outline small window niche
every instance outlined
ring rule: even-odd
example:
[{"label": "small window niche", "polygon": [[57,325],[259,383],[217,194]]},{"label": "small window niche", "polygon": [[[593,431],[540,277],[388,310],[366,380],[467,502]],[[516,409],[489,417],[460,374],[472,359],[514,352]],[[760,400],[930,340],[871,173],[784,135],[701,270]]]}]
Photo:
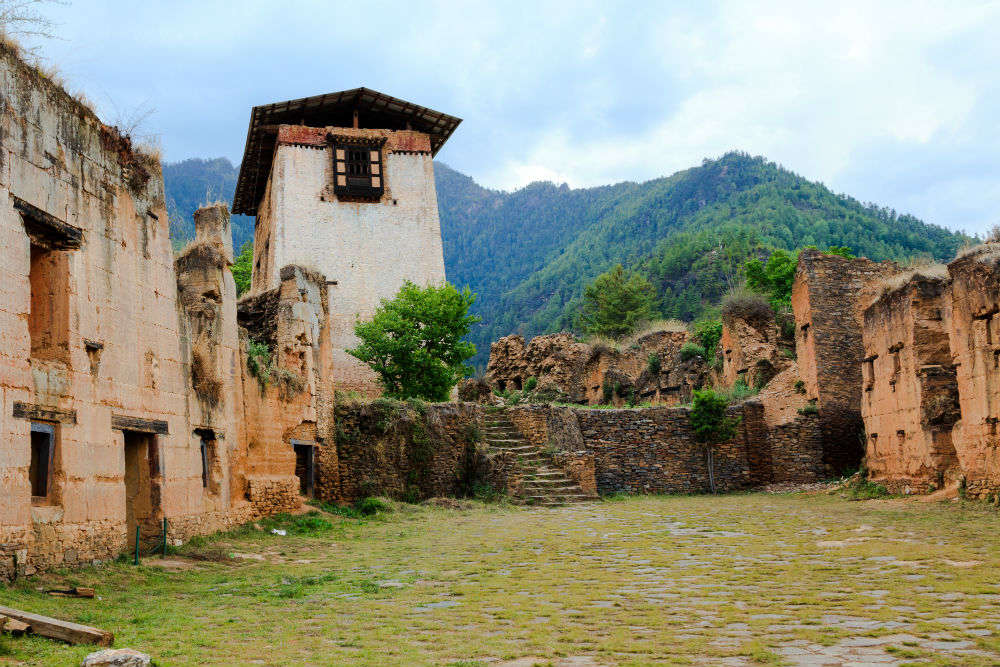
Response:
[{"label": "small window niche", "polygon": [[30,295],[30,310],[28,319],[30,340],[30,355],[32,359],[69,363],[69,252],[54,250],[32,243],[30,247],[30,266],[29,273]]},{"label": "small window niche", "polygon": [[382,167],[381,150],[379,146],[336,144],[334,148],[334,192],[339,197],[371,199],[380,199],[384,192],[384,176]]},{"label": "small window niche", "polygon": [[221,476],[222,468],[219,456],[218,442],[215,433],[209,430],[202,430],[198,432],[200,439],[200,454],[203,489],[209,494],[215,496],[221,492]]},{"label": "small window niche", "polygon": [[295,469],[295,474],[299,478],[300,488],[300,492],[303,496],[310,497],[314,497],[315,475],[315,443],[306,441],[296,440],[291,441],[296,460]]},{"label": "small window niche", "polygon": [[53,487],[55,448],[55,424],[32,422],[30,429],[30,455],[29,476],[32,503],[39,505],[50,504],[53,496]]}]

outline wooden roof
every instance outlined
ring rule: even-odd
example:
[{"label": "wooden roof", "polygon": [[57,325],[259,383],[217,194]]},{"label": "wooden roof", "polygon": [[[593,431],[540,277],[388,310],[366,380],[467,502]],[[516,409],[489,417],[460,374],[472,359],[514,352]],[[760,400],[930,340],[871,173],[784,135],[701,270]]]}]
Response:
[{"label": "wooden roof", "polygon": [[411,129],[430,135],[432,154],[436,154],[460,123],[461,119],[417,105],[363,87],[349,90],[253,107],[245,148],[233,202],[233,213],[255,215],[270,172],[276,141],[276,126],[284,124],[318,127],[353,127],[353,111],[359,110],[360,127],[396,130]]}]

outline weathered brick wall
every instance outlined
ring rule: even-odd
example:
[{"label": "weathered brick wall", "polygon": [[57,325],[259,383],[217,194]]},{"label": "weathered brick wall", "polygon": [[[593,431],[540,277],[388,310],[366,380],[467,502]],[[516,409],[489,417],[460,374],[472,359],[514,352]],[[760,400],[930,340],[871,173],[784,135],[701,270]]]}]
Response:
[{"label": "weathered brick wall", "polygon": [[958,477],[958,459],[952,436],[953,426],[959,418],[959,391],[949,343],[950,315],[950,282],[945,275],[928,277],[916,274],[899,286],[888,290],[865,310],[863,330],[864,350],[862,412],[867,433],[866,462],[870,478],[897,492],[923,492],[939,488]]},{"label": "weathered brick wall", "polygon": [[[460,403],[415,405],[380,399],[370,402],[347,402],[338,404],[335,409],[336,436],[335,441],[337,469],[335,475],[325,467],[332,458],[320,457],[318,496],[329,501],[350,502],[367,496],[384,495],[396,498],[420,499],[438,496],[461,496],[467,493],[472,482],[469,471],[482,424],[483,411],[479,405]],[[340,482],[336,487],[327,481],[335,478]]]},{"label": "weathered brick wall", "polygon": [[[688,410],[683,408],[651,408],[636,410],[577,410],[576,414],[583,436],[586,450],[594,455],[597,490],[602,494],[618,492],[641,493],[704,493],[710,489],[706,450],[705,446],[696,442],[690,424]],[[733,491],[750,486],[750,477],[745,448],[740,435],[735,440],[713,446],[714,466],[713,473],[717,491]],[[738,417],[742,410],[732,407],[730,414]]]},{"label": "weathered brick wall", "polygon": [[796,324],[796,349],[800,374],[809,398],[816,399],[823,436],[824,461],[830,472],[840,472],[858,465],[863,455],[861,409],[861,363],[864,355],[861,332],[861,311],[872,300],[881,280],[900,271],[893,262],[876,263],[863,258],[849,259],[812,250],[805,250],[800,254],[792,293],[792,303]]},{"label": "weathered brick wall", "polygon": [[949,264],[948,271],[952,280],[951,349],[955,359],[960,400],[961,418],[955,429],[955,446],[969,495],[986,498],[1000,493],[1000,354],[1000,245],[991,243],[967,253]]}]

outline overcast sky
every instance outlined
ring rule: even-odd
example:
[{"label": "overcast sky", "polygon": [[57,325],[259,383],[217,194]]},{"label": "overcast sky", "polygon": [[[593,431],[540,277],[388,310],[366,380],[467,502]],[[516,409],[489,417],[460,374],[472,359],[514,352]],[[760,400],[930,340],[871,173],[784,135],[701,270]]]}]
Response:
[{"label": "overcast sky", "polygon": [[540,179],[585,186],[660,177],[735,148],[764,156],[836,190],[953,228],[979,234],[1000,220],[1000,0],[960,3],[868,0],[828,2],[586,2],[397,2],[322,0],[198,1],[74,0],[71,5],[47,9],[64,40],[45,43],[43,49],[74,89],[86,92],[108,123],[154,107],[143,131],[159,135],[167,160],[223,156],[240,161],[251,106],[364,85],[465,119],[438,157],[486,186],[509,189]]}]

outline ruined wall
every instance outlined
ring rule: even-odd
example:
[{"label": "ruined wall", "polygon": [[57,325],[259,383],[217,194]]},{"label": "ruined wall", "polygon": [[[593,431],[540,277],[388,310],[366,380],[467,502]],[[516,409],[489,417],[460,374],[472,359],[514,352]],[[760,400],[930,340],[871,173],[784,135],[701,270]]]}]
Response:
[{"label": "ruined wall", "polygon": [[[240,390],[244,416],[240,432],[240,447],[235,458],[234,487],[236,494],[265,509],[285,511],[297,507],[302,480],[296,474],[296,445],[312,448],[314,461],[313,493],[323,484],[336,486],[336,451],[332,444],[332,383],[330,375],[326,277],[293,264],[280,269],[281,284],[272,290],[240,299],[238,317],[243,329],[240,354],[242,384]],[[321,462],[325,462],[327,473],[335,476],[331,479],[320,479]],[[265,352],[251,355],[251,342],[262,346]]]},{"label": "ruined wall", "polygon": [[[325,465],[320,475],[324,481],[317,494],[326,501],[351,502],[369,496],[382,495],[411,500],[418,500],[440,496],[462,496],[472,492],[474,459],[483,417],[483,409],[475,404],[457,403],[433,404],[407,403],[378,398],[370,403],[350,401],[337,404],[335,409],[337,469],[334,475]],[[337,478],[339,486],[325,482]],[[504,486],[516,484],[516,480],[505,481]],[[513,461],[507,461],[506,467],[513,469]],[[516,470],[508,470],[504,474],[516,475]]]},{"label": "ruined wall", "polygon": [[949,343],[950,313],[950,281],[945,278],[917,276],[897,287],[886,287],[886,292],[865,310],[863,331],[864,347],[862,412],[867,433],[866,460],[870,478],[896,492],[922,492],[940,488],[958,477],[958,461],[952,430],[960,416],[958,386]]},{"label": "ruined wall", "polygon": [[[422,285],[443,283],[445,272],[429,136],[418,132],[339,128],[281,127],[266,196],[257,220],[253,292],[259,292],[277,286],[277,268],[293,263],[318,269],[333,283],[329,285],[333,376],[339,388],[376,396],[380,391],[371,371],[344,351],[357,343],[352,331],[356,319],[369,317],[382,299],[393,297],[406,279]],[[379,201],[341,201],[333,193],[333,162],[328,137],[330,131],[340,135],[385,139],[382,162],[385,172],[385,193]]]},{"label": "ruined wall", "polygon": [[947,266],[952,282],[951,333],[950,342],[956,368],[956,380],[959,389],[961,420],[956,426],[954,440],[961,469],[970,495],[986,498],[1000,493],[1000,440],[997,424],[1000,419],[1000,331],[998,327],[1000,307],[1000,247],[991,243],[964,254]]},{"label": "ruined wall", "polygon": [[[486,375],[487,383],[501,391],[521,390],[530,377],[538,382],[535,391],[541,398],[593,405],[609,402],[622,407],[627,401],[672,405],[690,400],[692,389],[702,385],[708,375],[703,360],[681,360],[679,350],[689,337],[686,331],[660,331],[641,336],[634,341],[623,343],[621,350],[579,342],[569,333],[550,334],[536,337],[526,344],[520,335],[507,336],[493,343]],[[659,368],[650,363],[651,356],[657,360]]]},{"label": "ruined wall", "polygon": [[[191,499],[185,491],[188,484],[200,484],[200,463],[188,440],[185,391],[180,355],[175,281],[159,162],[133,149],[128,141],[101,123],[91,111],[0,46],[0,244],[5,258],[0,273],[0,329],[4,343],[0,352],[0,538],[7,555],[0,557],[0,576],[31,573],[37,569],[113,558],[127,543],[123,421],[135,428],[156,428],[148,499],[158,515],[179,516],[199,509],[200,498]],[[48,493],[33,500],[30,482],[32,420],[54,429],[55,445]]]},{"label": "ruined wall", "polygon": [[731,387],[741,380],[749,387],[761,388],[789,365],[789,358],[782,353],[785,348],[781,344],[779,328],[773,316],[767,319],[759,320],[743,318],[725,314],[722,319],[723,325],[722,334],[719,345],[722,351],[723,363],[722,379],[727,386]]},{"label": "ruined wall", "polygon": [[837,473],[858,466],[864,453],[861,414],[861,363],[863,356],[861,312],[873,298],[881,279],[898,272],[898,267],[892,262],[877,263],[863,258],[849,259],[812,250],[804,250],[800,254],[792,292],[792,304],[796,325],[796,350],[799,372],[808,398],[816,402],[823,431],[824,460],[830,473]]}]

